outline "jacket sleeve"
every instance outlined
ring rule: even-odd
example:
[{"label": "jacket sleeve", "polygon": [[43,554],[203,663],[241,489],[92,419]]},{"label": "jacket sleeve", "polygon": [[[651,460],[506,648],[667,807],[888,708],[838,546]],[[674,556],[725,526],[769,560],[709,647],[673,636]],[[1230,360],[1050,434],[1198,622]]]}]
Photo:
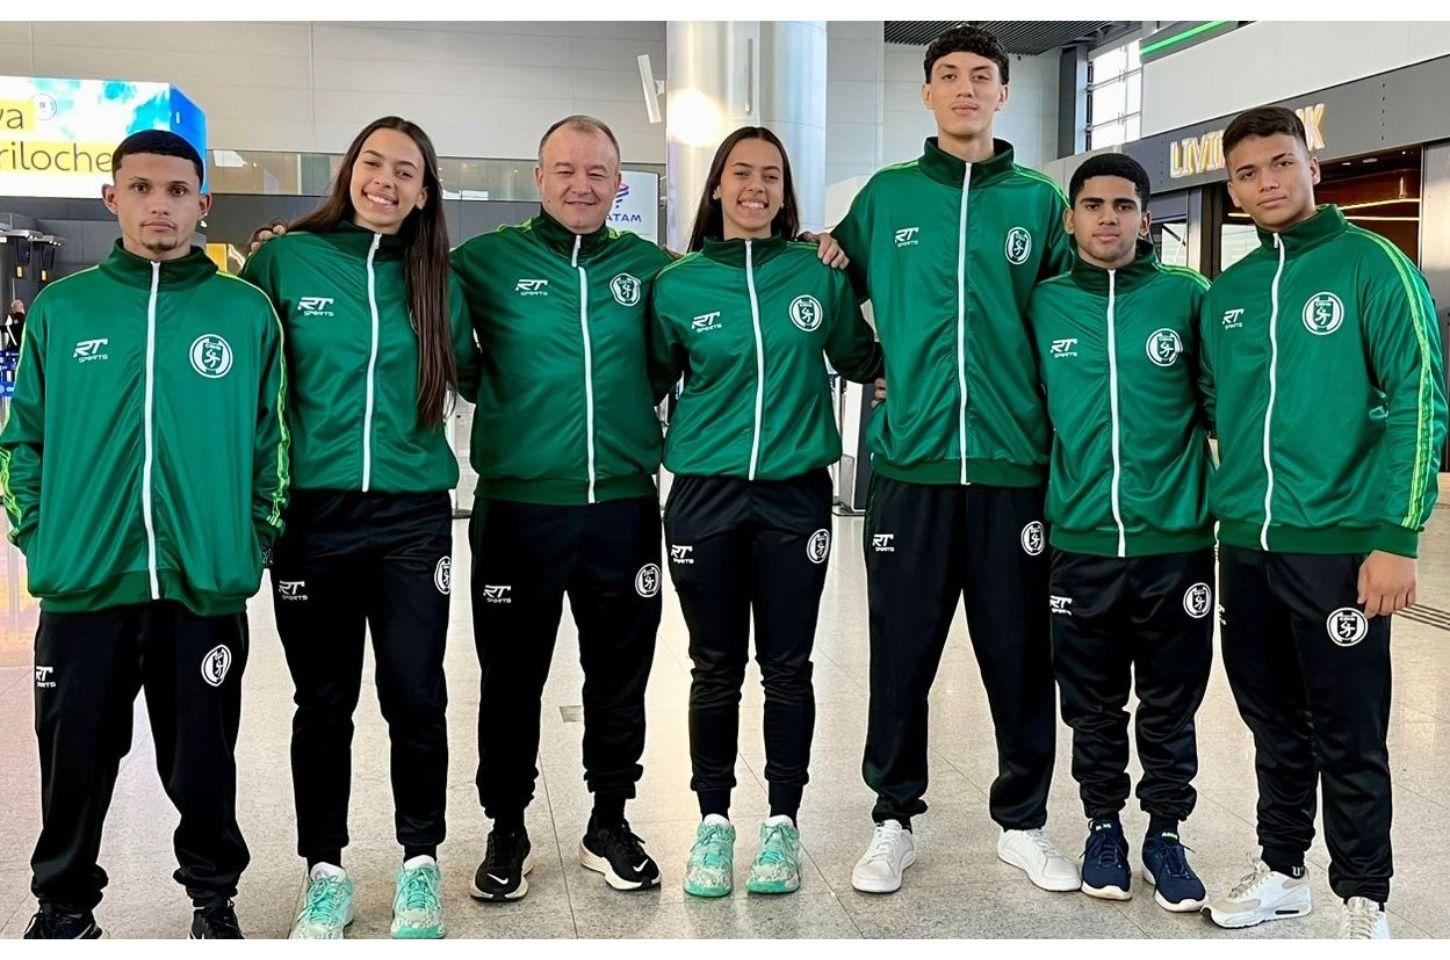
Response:
[{"label": "jacket sleeve", "polygon": [[884,374],[884,356],[873,330],[866,322],[847,279],[833,270],[831,305],[831,327],[825,346],[825,352],[832,365],[845,379],[860,383],[871,383]]},{"label": "jacket sleeve", "polygon": [[1441,345],[1434,304],[1422,276],[1406,257],[1383,241],[1376,240],[1378,261],[1362,288],[1366,344],[1374,382],[1385,395],[1387,415],[1380,455],[1384,470],[1383,498],[1378,519],[1377,549],[1409,557],[1416,556],[1418,536],[1430,516],[1437,496],[1438,460],[1445,441],[1447,416]]},{"label": "jacket sleeve", "polygon": [[268,551],[283,528],[282,513],[288,499],[290,484],[290,437],[286,420],[286,368],[282,324],[275,311],[269,306],[263,319],[257,416],[254,445],[253,521],[264,553]]},{"label": "jacket sleeve", "polygon": [[476,340],[462,285],[456,273],[450,269],[449,284],[449,299],[459,397],[475,404],[481,371],[481,353]]},{"label": "jacket sleeve", "polygon": [[672,326],[659,310],[659,286],[658,277],[652,287],[649,303],[647,332],[648,346],[648,374],[653,398],[657,403],[667,396],[684,371],[688,360],[687,352],[673,330]]},{"label": "jacket sleeve", "polygon": [[44,296],[32,305],[22,336],[22,343],[15,375],[15,388],[4,427],[0,434],[0,480],[10,527],[8,538],[25,553],[39,520],[45,413],[44,341],[45,335]]},{"label": "jacket sleeve", "polygon": [[1057,276],[1070,270],[1076,255],[1073,239],[1066,231],[1064,224],[1064,218],[1067,207],[1066,199],[1060,190],[1054,185],[1050,192],[1050,215],[1038,281]]},{"label": "jacket sleeve", "polygon": [[1205,291],[1198,304],[1196,324],[1197,336],[1193,347],[1197,370],[1196,382],[1201,418],[1209,436],[1216,438],[1216,386],[1214,378],[1214,347],[1218,329],[1212,322],[1210,300]]},{"label": "jacket sleeve", "polygon": [[851,260],[846,270],[858,301],[863,303],[870,296],[868,280],[870,249],[869,245],[870,231],[869,215],[871,183],[869,181],[855,196],[846,216],[830,233]]}]

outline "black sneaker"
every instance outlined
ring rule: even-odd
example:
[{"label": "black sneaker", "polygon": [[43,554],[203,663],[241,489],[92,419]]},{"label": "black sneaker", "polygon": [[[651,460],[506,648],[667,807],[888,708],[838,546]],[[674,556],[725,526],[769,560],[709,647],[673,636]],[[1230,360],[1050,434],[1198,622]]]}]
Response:
[{"label": "black sneaker", "polygon": [[485,858],[476,870],[470,889],[471,896],[477,900],[501,902],[517,900],[525,896],[528,889],[527,875],[534,865],[529,838],[524,828],[504,832],[495,827],[489,834]]},{"label": "black sneaker", "polygon": [[76,910],[42,901],[38,910],[32,917],[23,934],[23,939],[97,939],[103,937],[103,932],[96,922],[91,910]]},{"label": "black sneaker", "polygon": [[578,852],[580,863],[587,868],[603,874],[607,883],[614,889],[625,891],[645,889],[660,884],[660,872],[658,866],[643,849],[642,840],[631,832],[627,821],[621,821],[617,826],[596,826],[592,822],[582,841]]},{"label": "black sneaker", "polygon": [[188,939],[244,939],[235,913],[233,900],[221,900],[196,907]]}]

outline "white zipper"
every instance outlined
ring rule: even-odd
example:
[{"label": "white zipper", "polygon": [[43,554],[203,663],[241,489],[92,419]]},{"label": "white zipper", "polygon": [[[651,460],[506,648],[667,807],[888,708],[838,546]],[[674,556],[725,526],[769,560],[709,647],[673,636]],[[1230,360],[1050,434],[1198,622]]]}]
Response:
[{"label": "white zipper", "polygon": [[366,261],[368,294],[371,317],[371,346],[367,370],[363,435],[363,466],[362,493],[370,490],[372,458],[371,434],[375,397],[375,370],[378,351],[379,329],[379,314],[376,297],[376,285],[374,261],[381,239],[381,234],[375,234]]},{"label": "white zipper", "polygon": [[584,357],[584,378],[586,409],[586,435],[588,487],[587,502],[591,504],[596,502],[595,490],[596,478],[595,451],[594,402],[592,378],[592,352],[588,321],[588,283],[586,270],[578,261],[583,236],[576,234],[571,262],[579,276],[579,315]]},{"label": "white zipper", "polygon": [[1271,421],[1276,395],[1277,338],[1276,330],[1279,307],[1279,285],[1285,262],[1285,250],[1281,237],[1276,232],[1274,239],[1278,255],[1278,263],[1271,289],[1271,314],[1269,328],[1269,335],[1271,351],[1269,370],[1269,393],[1264,422],[1263,437],[1263,458],[1266,475],[1266,487],[1264,503],[1265,517],[1261,530],[1260,543],[1263,550],[1269,550],[1268,533],[1272,516],[1272,499],[1274,487],[1274,475],[1271,460]]},{"label": "white zipper", "polygon": [[151,261],[152,274],[147,313],[143,426],[144,442],[144,453],[142,487],[142,499],[143,519],[147,540],[148,568],[151,600],[160,600],[160,595],[152,497],[154,446],[153,408],[154,404],[154,366],[156,316],[161,262]]},{"label": "white zipper", "polygon": [[1112,473],[1110,490],[1112,515],[1118,532],[1117,543],[1117,557],[1126,557],[1125,531],[1121,513],[1120,494],[1121,467],[1120,446],[1120,426],[1118,376],[1116,358],[1115,312],[1115,270],[1108,269],[1107,335],[1108,347],[1111,436]]},{"label": "white zipper", "polygon": [[757,294],[754,282],[752,241],[745,240],[746,262],[746,277],[751,309],[756,355],[756,364],[757,378],[754,408],[754,430],[748,474],[748,479],[753,481],[756,477],[759,455],[763,406],[763,388],[765,372],[762,335]]},{"label": "white zipper", "polygon": [[959,211],[958,259],[957,270],[958,299],[957,322],[957,357],[959,388],[959,427],[960,483],[967,484],[967,436],[966,427],[967,405],[967,386],[965,362],[965,286],[967,225],[969,193],[972,165],[969,161],[965,167]]}]

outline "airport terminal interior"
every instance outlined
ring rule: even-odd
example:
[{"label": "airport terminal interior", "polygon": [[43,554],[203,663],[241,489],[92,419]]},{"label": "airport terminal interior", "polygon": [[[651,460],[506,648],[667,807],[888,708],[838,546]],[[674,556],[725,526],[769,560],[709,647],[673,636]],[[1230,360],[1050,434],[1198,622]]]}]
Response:
[{"label": "airport terminal interior", "polygon": [[[746,121],[776,127],[791,150],[804,228],[832,226],[875,170],[916,157],[935,126],[920,97],[925,44],[952,22],[73,23],[12,21],[0,25],[0,103],[47,104],[16,122],[44,124],[55,77],[76,85],[72,157],[120,139],[103,128],[136,97],[163,104],[205,156],[216,204],[198,240],[222,269],[239,270],[252,230],[275,217],[294,218],[318,205],[353,134],[382,112],[420,123],[436,142],[453,243],[535,214],[534,155],[547,122],[571,114],[599,115],[618,135],[624,182],[608,222],[677,250],[687,236],[708,162],[722,136]],[[744,881],[767,810],[760,671],[752,662],[745,680],[732,816],[738,830],[735,892],[714,902],[685,895],[681,877],[700,819],[690,786],[688,633],[669,577],[648,689],[644,774],[625,814],[664,874],[656,890],[613,891],[575,857],[592,805],[581,771],[582,666],[567,604],[543,701],[538,790],[525,818],[536,860],[525,899],[510,903],[475,903],[468,891],[489,831],[475,787],[478,721],[507,725],[481,698],[469,603],[470,409],[465,403],[448,428],[464,474],[456,496],[448,642],[448,837],[439,850],[448,936],[476,938],[1201,938],[1334,936],[1339,917],[1320,823],[1306,862],[1316,908],[1309,916],[1232,932],[1159,907],[1140,875],[1127,902],[1041,891],[996,857],[999,829],[988,816],[988,789],[997,773],[992,721],[960,607],[930,697],[928,812],[915,819],[918,860],[894,895],[854,891],[851,870],[871,837],[873,793],[862,780],[869,660],[862,514],[869,465],[861,437],[871,407],[856,384],[833,393],[847,455],[837,467],[829,567],[814,648],[815,734],[799,826],[805,858],[801,890],[787,897],[747,894]],[[1241,109],[1272,102],[1298,111],[1323,166],[1322,200],[1340,204],[1349,220],[1387,239],[1425,274],[1444,339],[1450,290],[1450,24],[1206,21],[990,22],[1012,55],[1011,97],[996,126],[1020,162],[1063,184],[1090,154],[1112,149],[1136,158],[1152,176],[1153,240],[1161,260],[1215,277],[1258,242],[1225,195],[1221,136],[1228,120]],[[1387,907],[1396,938],[1450,938],[1450,830],[1450,475],[1440,450],[1439,501],[1420,541],[1418,604],[1394,616],[1389,745],[1393,787],[1394,883]],[[304,888],[288,755],[294,696],[266,580],[248,606],[250,638],[237,757],[239,821],[252,855],[235,904],[247,937],[287,937]],[[5,543],[0,576],[0,938],[20,937],[33,911],[30,858],[40,826],[40,776],[34,729],[33,648],[39,605],[26,589],[26,559]],[[99,856],[111,879],[95,916],[113,938],[184,938],[192,914],[184,890],[171,879],[176,814],[160,785],[147,715],[138,702],[132,748],[122,765]],[[37,154],[0,128],[0,308],[102,258],[118,234],[90,179],[33,168]],[[1209,893],[1229,888],[1256,858],[1253,742],[1230,693],[1216,645],[1213,673],[1198,718],[1198,804],[1181,833]],[[348,867],[358,890],[352,938],[387,937],[397,865],[387,729],[380,717],[369,649],[354,738]],[[1070,731],[1060,722],[1046,835],[1071,857],[1081,852],[1087,824],[1070,769]],[[1135,868],[1147,818],[1132,799],[1122,817]],[[5,397],[14,389],[14,343],[0,350]],[[1237,75],[1203,84],[1226,61],[1242,65]],[[149,51],[173,51],[164,70]]]}]

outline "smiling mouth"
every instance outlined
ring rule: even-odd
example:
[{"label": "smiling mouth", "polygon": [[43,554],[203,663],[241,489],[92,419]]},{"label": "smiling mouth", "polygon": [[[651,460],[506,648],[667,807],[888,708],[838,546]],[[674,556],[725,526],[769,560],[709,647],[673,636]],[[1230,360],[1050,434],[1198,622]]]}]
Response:
[{"label": "smiling mouth", "polygon": [[758,213],[762,213],[766,212],[768,208],[766,203],[760,201],[744,200],[740,200],[736,205],[748,211]]},{"label": "smiling mouth", "polygon": [[363,196],[371,203],[382,208],[392,209],[397,207],[397,203],[396,199],[391,198],[364,191]]}]

